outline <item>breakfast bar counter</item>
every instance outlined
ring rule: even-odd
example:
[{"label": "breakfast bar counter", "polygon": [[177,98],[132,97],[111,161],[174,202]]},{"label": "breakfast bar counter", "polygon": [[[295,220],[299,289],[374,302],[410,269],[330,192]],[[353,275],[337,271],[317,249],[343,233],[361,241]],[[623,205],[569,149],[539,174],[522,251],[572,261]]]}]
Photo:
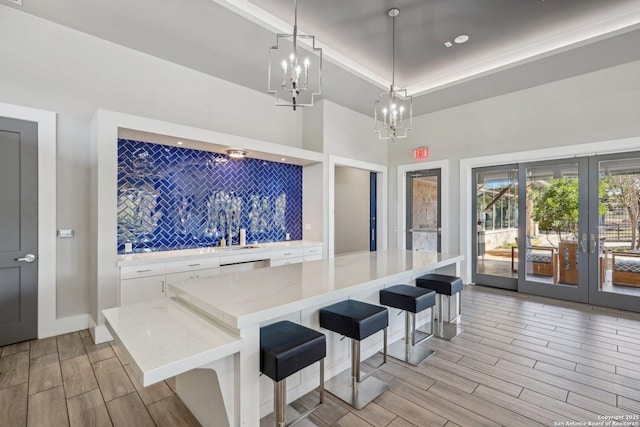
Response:
[{"label": "breakfast bar counter", "polygon": [[[225,356],[226,363],[210,359],[210,363],[195,369],[181,360],[167,360],[167,377],[180,373],[176,366],[183,366],[191,371],[177,376],[178,393],[199,420],[206,425],[258,426],[260,418],[271,411],[271,383],[260,376],[259,327],[285,318],[320,331],[317,312],[323,306],[345,299],[355,299],[378,304],[378,291],[385,287],[400,283],[407,283],[428,272],[439,271],[458,275],[462,256],[397,250],[382,250],[343,255],[332,258],[256,270],[224,274],[211,278],[196,279],[168,286],[175,303],[188,307],[193,315],[208,319],[213,330],[218,329],[219,336],[230,334],[238,339],[227,338],[227,348],[232,348],[234,353]],[[146,355],[126,339],[127,333],[131,336],[132,325],[124,325],[118,311],[128,307],[105,310],[108,325],[115,339],[123,346],[142,376],[144,370],[136,360]],[[349,366],[348,344],[329,331],[324,331],[327,335],[327,378],[333,377]],[[318,370],[311,367],[300,372],[297,379],[291,381],[287,396],[292,400],[312,390],[317,384]],[[367,345],[363,346],[363,354],[366,358],[380,349],[380,337],[370,337]],[[227,377],[231,372],[220,372],[221,367],[233,370],[233,381],[218,382],[208,392],[203,377],[215,382],[217,377]],[[390,326],[391,338],[401,336],[401,321],[396,327]],[[203,371],[207,369],[218,370],[214,376],[194,375],[193,371]],[[153,310],[148,302],[132,306],[140,310]],[[168,345],[174,338],[178,344],[181,338],[166,335],[161,338]],[[226,414],[211,414],[211,408],[224,409]],[[213,348],[202,352],[208,355],[217,354]],[[154,378],[161,379],[156,368]],[[216,405],[215,400],[224,402]],[[116,326],[114,319],[120,320]]]}]

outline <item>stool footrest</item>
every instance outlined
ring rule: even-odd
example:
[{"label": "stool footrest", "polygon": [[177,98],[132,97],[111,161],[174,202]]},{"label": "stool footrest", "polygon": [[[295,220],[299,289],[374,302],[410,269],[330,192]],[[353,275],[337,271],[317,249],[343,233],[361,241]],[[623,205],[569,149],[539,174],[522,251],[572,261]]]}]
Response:
[{"label": "stool footrest", "polygon": [[382,381],[375,377],[369,377],[364,381],[357,383],[355,387],[351,385],[352,381],[351,371],[348,369],[334,377],[325,383],[325,390],[357,409],[361,409],[385,391],[389,389],[390,385]]},{"label": "stool footrest", "polygon": [[409,345],[409,350],[407,353],[407,347],[403,338],[400,340],[395,342],[389,346],[388,353],[389,356],[412,365],[417,366],[434,353],[434,351],[424,346],[420,345],[413,346]]}]

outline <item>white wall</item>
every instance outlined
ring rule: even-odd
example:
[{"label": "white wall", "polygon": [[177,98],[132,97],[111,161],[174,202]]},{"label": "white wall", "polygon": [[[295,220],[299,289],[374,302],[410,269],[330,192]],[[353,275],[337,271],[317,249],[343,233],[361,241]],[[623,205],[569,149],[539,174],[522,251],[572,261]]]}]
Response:
[{"label": "white wall", "polygon": [[374,123],[373,118],[353,111],[324,99],[324,125],[323,129],[324,137],[324,149],[325,153],[382,165],[387,165],[388,161],[387,145],[390,144],[385,140],[379,140],[377,134],[373,133]]},{"label": "white wall", "polygon": [[0,101],[57,112],[57,228],[75,228],[75,239],[59,239],[57,243],[57,317],[63,317],[89,312],[89,169],[90,119],[98,107],[297,147],[302,147],[302,116],[288,109],[274,107],[272,97],[212,77],[87,35],[4,6],[0,7],[0,55],[4,58],[0,65]]},{"label": "white wall", "polygon": [[[635,136],[640,136],[640,85],[637,80],[640,73],[640,61],[627,64],[480,101],[414,118],[414,128],[409,137],[389,147],[390,183],[390,197],[389,206],[394,206],[398,200],[396,166],[415,163],[412,157],[412,149],[425,145],[430,147],[430,160],[450,159],[449,179],[451,192],[451,230],[449,242],[452,251],[459,251],[460,221],[459,191],[460,159],[603,141]],[[394,230],[397,215],[394,209],[389,209],[389,229]]]},{"label": "white wall", "polygon": [[348,167],[336,166],[335,171],[335,240],[334,247],[335,255],[360,251],[366,251],[370,249],[369,241],[370,235],[369,231],[370,203],[370,171]]}]

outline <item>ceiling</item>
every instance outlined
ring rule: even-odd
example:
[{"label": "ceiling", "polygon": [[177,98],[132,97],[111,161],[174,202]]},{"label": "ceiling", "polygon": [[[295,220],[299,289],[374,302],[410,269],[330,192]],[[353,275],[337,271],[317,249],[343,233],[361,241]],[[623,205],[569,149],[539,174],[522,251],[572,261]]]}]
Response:
[{"label": "ceiling", "polygon": [[[422,114],[514,91],[640,59],[640,0],[298,0],[298,27],[301,32],[314,35],[323,49],[323,98],[371,116],[377,94],[389,86],[392,74],[392,20],[386,13],[392,6],[401,9],[396,21],[396,86],[407,89],[414,97],[414,114]],[[268,46],[274,44],[276,33],[291,33],[293,20],[293,0],[56,0],[23,0],[23,6],[8,6],[98,37],[265,93]],[[471,36],[467,43],[446,47],[445,43],[462,34]]]}]

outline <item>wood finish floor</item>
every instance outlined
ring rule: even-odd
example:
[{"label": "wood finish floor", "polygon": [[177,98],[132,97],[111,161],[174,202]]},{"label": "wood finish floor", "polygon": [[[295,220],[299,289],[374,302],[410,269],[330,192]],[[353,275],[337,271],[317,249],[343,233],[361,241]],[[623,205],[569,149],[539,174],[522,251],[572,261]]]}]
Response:
[{"label": "wood finish floor", "polygon": [[[362,410],[354,410],[327,394],[327,404],[302,424],[324,426],[448,426],[555,426],[582,425],[602,421],[604,416],[618,416],[617,426],[640,426],[640,314],[466,285],[463,294],[463,333],[451,341],[431,338],[427,345],[437,352],[418,368],[392,361],[375,375],[391,384],[392,388]],[[130,368],[119,355],[117,346],[109,344],[93,345],[87,331],[3,347],[0,359],[0,426],[162,426],[199,425],[166,381],[143,389],[132,377]],[[297,400],[292,406],[299,410],[315,405],[317,394],[313,392]],[[377,363],[380,356],[375,356],[367,362]]]}]

